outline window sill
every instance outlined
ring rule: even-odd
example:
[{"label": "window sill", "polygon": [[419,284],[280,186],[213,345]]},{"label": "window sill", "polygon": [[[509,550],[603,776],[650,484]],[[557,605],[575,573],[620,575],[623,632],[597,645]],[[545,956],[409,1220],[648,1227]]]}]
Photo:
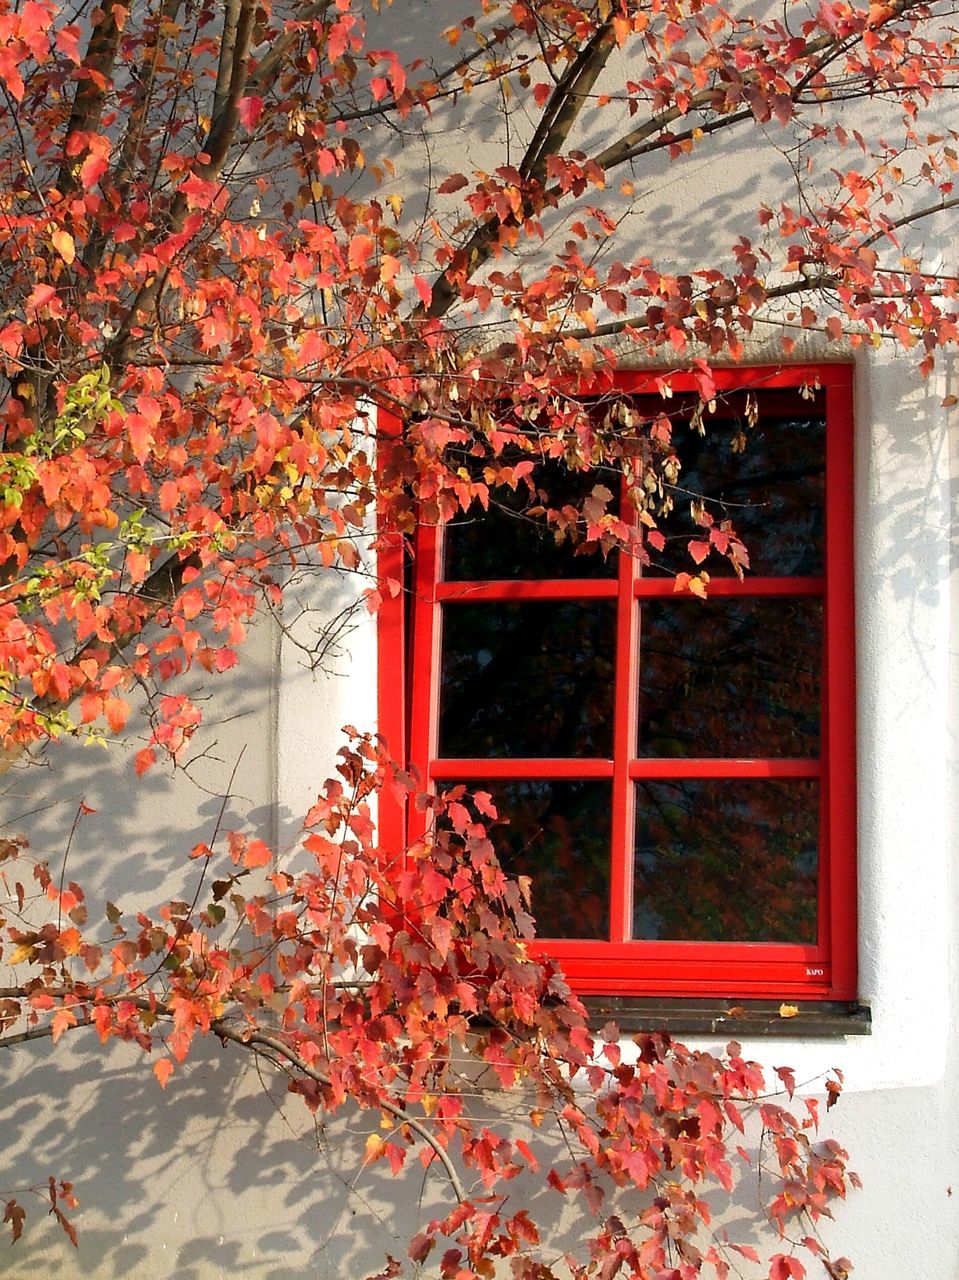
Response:
[{"label": "window sill", "polygon": [[871,1012],[868,1006],[855,1001],[785,1001],[798,1011],[794,1016],[782,1017],[779,1003],[766,1000],[738,1000],[620,997],[584,997],[583,1002],[589,1013],[591,1027],[597,1029],[612,1020],[625,1032],[666,1030],[672,1034],[695,1034],[722,1035],[734,1039],[745,1037],[812,1037],[833,1038],[871,1034]]}]

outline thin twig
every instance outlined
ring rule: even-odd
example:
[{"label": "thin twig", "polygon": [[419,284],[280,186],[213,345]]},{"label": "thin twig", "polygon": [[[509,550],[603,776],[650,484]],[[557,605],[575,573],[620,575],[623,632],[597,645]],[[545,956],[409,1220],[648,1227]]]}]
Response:
[{"label": "thin twig", "polygon": [[[297,1070],[324,1088],[333,1087],[329,1077],[314,1068],[293,1049],[281,1040],[260,1031],[240,1032],[220,1020],[211,1022],[211,1028],[215,1034],[242,1047],[253,1049],[258,1045],[280,1056],[295,1066]],[[443,1166],[455,1195],[461,1204],[468,1202],[468,1196],[457,1171],[447,1151],[435,1136],[424,1125],[401,1106],[384,1097],[376,1099],[377,1107],[393,1116],[414,1131],[433,1151]]]}]

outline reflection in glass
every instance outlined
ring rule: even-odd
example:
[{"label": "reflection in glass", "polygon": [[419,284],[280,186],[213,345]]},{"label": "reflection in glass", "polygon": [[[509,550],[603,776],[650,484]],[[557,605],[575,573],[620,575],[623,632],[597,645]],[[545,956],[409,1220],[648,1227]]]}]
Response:
[{"label": "reflection in glass", "polygon": [[544,509],[578,508],[598,484],[614,495],[608,510],[619,511],[620,475],[602,467],[588,472],[572,472],[557,462],[545,462],[536,467],[534,493],[523,483],[514,491],[507,486],[492,488],[487,512],[476,502],[470,510],[456,517],[445,529],[445,580],[571,579],[612,578],[616,573],[616,553],[605,557],[596,550],[586,550],[569,538],[557,543],[554,528],[546,523]]},{"label": "reflection in glass", "polygon": [[820,673],[822,650],[822,606],[820,600],[805,598],[737,599],[719,596],[706,602],[688,599],[644,602],[640,610],[638,755],[646,757],[815,757],[819,750]]},{"label": "reflection in glass", "polygon": [[638,783],[634,867],[633,938],[723,942],[781,942],[814,944],[817,939],[817,905],[819,790],[815,780],[743,779],[645,781]]},{"label": "reflection in glass", "polygon": [[552,602],[449,604],[443,610],[439,735],[439,755],[449,757],[608,757],[612,754],[613,685],[615,665],[615,605],[612,601]]},{"label": "reflection in glass", "polygon": [[[761,415],[757,424],[748,430],[740,420],[707,418],[704,436],[680,423],[673,427],[672,442],[683,466],[673,490],[674,510],[656,522],[668,541],[663,552],[651,552],[654,563],[643,571],[651,577],[691,569],[687,546],[691,537],[701,537],[690,517],[690,501],[706,497],[705,508],[717,524],[728,519],[746,546],[753,575],[782,576],[791,575],[820,576],[823,571],[823,510],[825,486],[825,422],[820,416],[784,420]],[[734,571],[726,559],[713,552],[702,566],[713,576],[731,576]],[[739,453],[733,446],[744,441],[746,446]]]},{"label": "reflection in glass", "polygon": [[608,938],[610,863],[610,828],[611,786],[606,781],[471,781],[466,784],[471,791],[489,791],[504,822],[490,827],[490,836],[506,874],[532,877],[532,909],[539,938]]}]

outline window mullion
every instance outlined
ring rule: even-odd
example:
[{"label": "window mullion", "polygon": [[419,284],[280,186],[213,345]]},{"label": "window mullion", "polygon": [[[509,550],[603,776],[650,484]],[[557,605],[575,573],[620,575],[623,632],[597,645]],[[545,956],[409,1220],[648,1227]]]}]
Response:
[{"label": "window mullion", "polygon": [[[636,557],[624,550],[619,557],[617,609],[617,629],[613,748],[613,786],[611,836],[610,939],[615,943],[627,941],[632,934],[632,866],[634,827],[634,789],[629,778],[629,764],[635,748],[637,710],[638,648],[638,610],[634,597],[637,566]],[[625,522],[632,523],[633,515],[624,494],[621,510]]]},{"label": "window mullion", "polygon": [[[436,585],[440,576],[441,534],[436,526],[421,526],[417,535],[417,553],[414,567],[413,678],[414,693],[412,704],[410,743],[411,761],[427,773],[435,755],[439,712],[439,649],[441,637],[441,606],[436,597]],[[414,806],[410,806],[410,838],[415,839],[423,834],[427,817]]]}]

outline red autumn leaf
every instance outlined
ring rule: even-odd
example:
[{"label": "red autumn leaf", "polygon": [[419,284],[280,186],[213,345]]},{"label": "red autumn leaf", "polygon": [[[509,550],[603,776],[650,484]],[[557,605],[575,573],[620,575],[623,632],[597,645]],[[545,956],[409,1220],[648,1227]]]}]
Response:
[{"label": "red autumn leaf", "polygon": [[11,1238],[14,1243],[21,1237],[26,1214],[21,1205],[14,1199],[10,1199],[5,1202],[3,1221],[5,1224],[9,1223],[11,1228]]},{"label": "red autumn leaf", "polygon": [[775,1068],[776,1074],[785,1087],[788,1096],[791,1100],[794,1094],[796,1085],[795,1079],[795,1075],[792,1069],[784,1067]]},{"label": "red autumn leaf", "polygon": [[447,194],[452,194],[460,190],[469,184],[469,179],[464,175],[460,173],[456,173],[443,180],[437,187],[437,193],[442,195]]},{"label": "red autumn leaf", "polygon": [[699,540],[691,540],[688,545],[688,550],[690,555],[694,562],[698,564],[702,563],[709,554],[711,549],[710,542]]},{"label": "red autumn leaf", "polygon": [[73,236],[67,231],[63,229],[57,229],[51,233],[51,242],[59,255],[68,266],[72,264],[76,257],[76,248]]},{"label": "red autumn leaf", "polygon": [[772,1257],[769,1273],[769,1280],[803,1280],[806,1274],[805,1267],[797,1258],[780,1254]]},{"label": "red autumn leaf", "polygon": [[55,39],[55,45],[63,53],[76,65],[81,65],[82,57],[79,42],[82,34],[79,26],[73,24],[60,27],[57,31]]},{"label": "red autumn leaf", "polygon": [[242,860],[243,866],[247,868],[258,868],[269,864],[273,859],[272,850],[262,840],[254,839],[247,843]]},{"label": "red autumn leaf", "polygon": [[70,1008],[62,1007],[53,1016],[51,1021],[52,1035],[53,1042],[56,1043],[65,1031],[71,1027],[77,1025],[77,1016]]},{"label": "red autumn leaf", "polygon": [[758,1264],[761,1258],[755,1248],[751,1246],[729,1243],[727,1247],[739,1254],[748,1260]]},{"label": "red autumn leaf", "polygon": [[25,93],[25,85],[18,66],[16,52],[13,48],[0,46],[0,78],[15,101],[21,102]]},{"label": "red autumn leaf", "polygon": [[85,158],[80,167],[79,174],[81,185],[86,189],[93,189],[106,172],[108,167],[108,162],[105,156],[99,153],[91,153]]},{"label": "red autumn leaf", "polygon": [[249,95],[240,99],[237,105],[237,109],[240,121],[244,129],[248,132],[252,132],[262,116],[264,107],[263,99],[255,95]]}]

